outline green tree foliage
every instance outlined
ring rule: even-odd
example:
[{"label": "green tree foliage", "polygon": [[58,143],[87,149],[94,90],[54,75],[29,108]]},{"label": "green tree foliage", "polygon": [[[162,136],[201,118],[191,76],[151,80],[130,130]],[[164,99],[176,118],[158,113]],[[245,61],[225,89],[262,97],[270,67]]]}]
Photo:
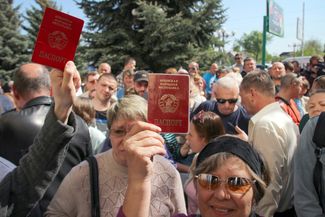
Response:
[{"label": "green tree foliage", "polygon": [[[31,8],[26,11],[26,15],[24,17],[26,21],[29,21],[27,23],[22,26],[22,28],[26,31],[28,39],[28,50],[30,55],[32,54],[35,44],[39,29],[46,7],[49,7],[53,9],[61,11],[62,7],[58,5],[57,4],[54,0],[35,0],[36,4],[31,6]],[[78,46],[74,60],[80,72],[85,72],[86,64],[84,53],[84,49],[82,46]]]},{"label": "green tree foliage", "polygon": [[91,64],[97,65],[101,62],[107,61],[111,64],[114,72],[121,70],[123,62],[126,56],[132,56],[136,58],[139,68],[149,68],[155,71],[161,71],[168,67],[178,67],[185,64],[190,60],[195,60],[203,62],[213,61],[218,55],[214,49],[220,42],[213,34],[225,21],[224,10],[222,7],[221,0],[168,0],[164,1],[144,0],[133,1],[129,0],[122,1],[118,0],[97,1],[87,0],[79,0],[78,3],[89,19],[88,28],[88,32],[84,34],[86,49],[86,55]]},{"label": "green tree foliage", "polygon": [[[320,40],[312,39],[310,40],[305,41],[304,48],[304,55],[307,56],[319,55],[323,55],[325,51],[323,50],[323,46]],[[296,50],[296,54],[298,57],[301,53],[301,50],[300,48],[297,52]]]},{"label": "green tree foliage", "polygon": [[[256,31],[252,31],[251,33],[247,34],[246,33],[240,38],[241,39],[236,41],[235,46],[238,50],[239,46],[243,52],[244,51],[251,55],[256,61],[261,61],[262,51],[262,44],[263,36],[262,32]],[[270,35],[267,35],[267,41],[270,42],[272,38]]]},{"label": "green tree foliage", "polygon": [[26,11],[26,15],[23,16],[26,21],[29,21],[25,24],[23,24],[22,28],[26,31],[28,39],[28,44],[29,52],[32,53],[36,40],[39,30],[40,25],[43,17],[44,12],[46,7],[50,7],[57,10],[61,10],[53,0],[35,0],[36,4],[31,6],[31,8]]},{"label": "green tree foliage", "polygon": [[8,79],[14,69],[20,64],[27,61],[28,59],[26,38],[20,34],[20,20],[18,14],[18,8],[13,8],[11,1],[5,0],[0,0],[0,51],[0,76],[3,78]]},{"label": "green tree foliage", "polygon": [[266,58],[266,63],[270,63],[268,64],[275,62],[281,62],[284,58],[278,55],[274,55],[267,53]]}]

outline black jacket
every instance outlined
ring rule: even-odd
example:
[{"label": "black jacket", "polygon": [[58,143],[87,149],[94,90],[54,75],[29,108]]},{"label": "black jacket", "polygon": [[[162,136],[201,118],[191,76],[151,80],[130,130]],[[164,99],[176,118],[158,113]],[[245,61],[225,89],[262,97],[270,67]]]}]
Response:
[{"label": "black jacket", "polygon": [[[50,97],[46,96],[42,96],[33,99],[27,103],[21,111],[10,111],[3,114],[0,118],[0,156],[9,160],[17,165],[19,164],[19,159],[28,151],[28,147],[32,144],[34,139],[44,123],[45,118],[50,108],[52,101]],[[40,202],[40,206],[43,213],[45,211],[50,201],[54,195],[63,179],[71,169],[82,161],[88,156],[92,155],[92,151],[88,127],[82,119],[76,115],[76,121],[77,125],[76,134],[71,141],[69,147],[67,155],[58,174]],[[32,214],[31,216],[36,216],[36,214]]]},{"label": "black jacket", "polygon": [[41,199],[57,173],[65,158],[69,142],[75,134],[76,124],[75,119],[75,115],[71,114],[66,125],[56,119],[53,108],[52,106],[45,120],[44,125],[34,141],[33,145],[29,147],[29,152],[20,161],[20,165],[7,174],[0,183],[0,216],[25,217],[39,200]]}]

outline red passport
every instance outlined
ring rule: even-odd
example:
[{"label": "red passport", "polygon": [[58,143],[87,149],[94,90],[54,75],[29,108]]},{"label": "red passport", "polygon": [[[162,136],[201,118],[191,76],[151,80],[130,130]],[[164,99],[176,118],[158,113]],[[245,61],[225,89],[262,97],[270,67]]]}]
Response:
[{"label": "red passport", "polygon": [[161,127],[163,133],[188,133],[189,127],[189,76],[187,75],[156,74],[151,73],[153,74],[149,74],[148,97],[148,122],[156,125]]},{"label": "red passport", "polygon": [[46,8],[40,28],[32,57],[32,61],[38,63],[59,69],[63,70],[65,65],[67,61],[74,59],[75,52],[78,44],[84,21],[80,19],[61,12],[50,8]]}]

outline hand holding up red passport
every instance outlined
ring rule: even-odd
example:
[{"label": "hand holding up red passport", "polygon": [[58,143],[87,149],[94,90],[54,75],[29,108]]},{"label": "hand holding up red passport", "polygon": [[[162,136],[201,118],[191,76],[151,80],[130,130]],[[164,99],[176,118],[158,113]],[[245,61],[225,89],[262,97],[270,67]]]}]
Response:
[{"label": "hand holding up red passport", "polygon": [[179,75],[157,74],[149,74],[148,99],[148,122],[156,125],[160,127],[164,133],[188,133],[189,125],[189,75]]},{"label": "hand holding up red passport", "polygon": [[38,63],[55,68],[59,69],[63,71],[66,63],[70,60],[74,59],[75,52],[78,44],[84,21],[80,19],[50,8],[46,8],[40,28],[32,57],[32,61]]}]

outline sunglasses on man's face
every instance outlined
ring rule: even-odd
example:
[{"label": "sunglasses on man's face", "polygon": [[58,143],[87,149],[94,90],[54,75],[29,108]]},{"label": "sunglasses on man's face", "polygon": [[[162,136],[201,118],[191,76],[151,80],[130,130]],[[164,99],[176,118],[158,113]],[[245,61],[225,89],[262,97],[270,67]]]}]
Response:
[{"label": "sunglasses on man's face", "polygon": [[217,102],[221,104],[223,104],[227,102],[230,104],[233,104],[237,102],[239,100],[237,98],[229,99],[223,99],[219,98],[215,100],[217,101]]},{"label": "sunglasses on man's face", "polygon": [[325,75],[321,75],[317,77],[314,81],[318,82],[319,80],[325,77]]},{"label": "sunglasses on man's face", "polygon": [[225,183],[226,188],[231,192],[239,194],[243,194],[247,192],[251,187],[255,180],[251,180],[247,178],[239,177],[229,177],[225,180],[223,180],[217,176],[216,176],[209,174],[200,174],[194,177],[198,180],[199,185],[203,188],[207,190],[216,190],[219,186],[220,188],[221,183]]}]

